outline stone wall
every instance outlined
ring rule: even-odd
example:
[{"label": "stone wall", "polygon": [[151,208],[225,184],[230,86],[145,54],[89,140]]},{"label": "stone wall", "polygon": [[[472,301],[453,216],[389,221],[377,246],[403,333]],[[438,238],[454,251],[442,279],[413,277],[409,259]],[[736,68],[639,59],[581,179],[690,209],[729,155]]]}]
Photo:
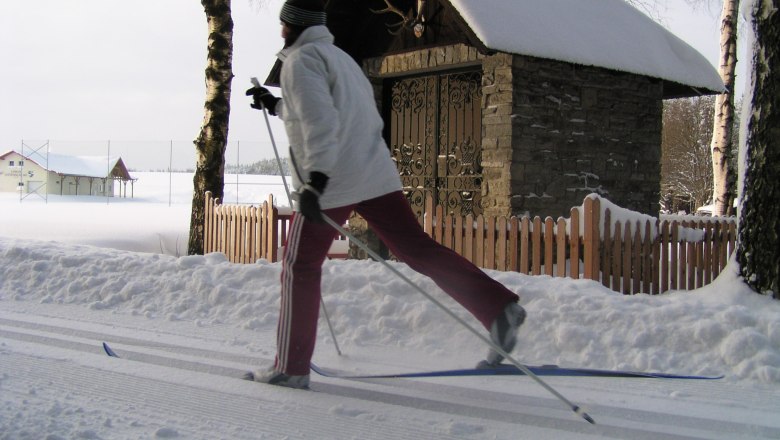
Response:
[{"label": "stone wall", "polygon": [[483,175],[482,194],[482,202],[485,215],[500,215],[507,216],[512,214],[511,207],[513,174],[518,170],[513,164],[513,134],[514,124],[512,123],[514,110],[513,103],[515,86],[512,65],[513,55],[501,53],[486,58],[483,62],[483,106],[482,171]]},{"label": "stone wall", "polygon": [[482,64],[483,74],[483,132],[482,143],[483,205],[487,215],[515,215],[566,216],[572,206],[579,206],[586,194],[597,193],[626,208],[653,215],[658,213],[660,188],[660,156],[662,109],[662,83],[651,78],[599,68],[504,53],[485,55],[466,45],[459,44],[397,54],[366,60],[363,67],[375,87],[378,104],[381,108],[383,78]]},{"label": "stone wall", "polygon": [[660,156],[662,109],[662,83],[650,78],[603,69],[517,55],[497,54],[483,60],[483,135],[483,201],[488,215],[526,214],[546,216],[567,216],[571,207],[579,205],[588,193],[597,193],[626,208],[653,215],[658,214],[660,187]]}]

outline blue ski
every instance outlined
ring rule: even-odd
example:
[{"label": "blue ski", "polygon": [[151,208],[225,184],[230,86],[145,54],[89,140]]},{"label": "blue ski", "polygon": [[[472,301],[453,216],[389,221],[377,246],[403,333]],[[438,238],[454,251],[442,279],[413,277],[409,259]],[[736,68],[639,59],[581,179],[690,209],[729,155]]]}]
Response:
[{"label": "blue ski", "polygon": [[[332,371],[319,367],[311,362],[311,369],[316,373],[325,377],[348,379],[377,379],[410,378],[453,377],[478,376],[525,375],[522,371],[513,365],[501,364],[497,366],[487,366],[481,365],[475,368],[441,370],[420,372],[359,375]],[[568,376],[591,377],[636,378],[680,379],[697,380],[713,380],[722,379],[724,375],[716,376],[684,375],[677,374],[594,369],[580,368],[563,368],[556,365],[527,366],[527,368],[539,376]],[[107,355],[116,358],[121,357],[104,341],[103,348]]]},{"label": "blue ski", "polygon": [[[319,367],[312,363],[310,368],[318,374],[327,377],[351,379],[420,378],[441,377],[481,376],[524,375],[522,371],[513,365],[501,364],[497,366],[479,366],[475,368],[458,369],[405,373],[356,375],[329,371]],[[724,375],[716,376],[682,375],[676,374],[626,371],[618,370],[606,370],[582,368],[563,368],[556,365],[542,365],[540,366],[526,366],[529,370],[539,376],[569,376],[592,377],[641,378],[676,379],[703,380],[711,380],[722,379]]]},{"label": "blue ski", "polygon": [[105,342],[103,342],[102,345],[105,352],[108,356],[117,358],[121,357]]}]

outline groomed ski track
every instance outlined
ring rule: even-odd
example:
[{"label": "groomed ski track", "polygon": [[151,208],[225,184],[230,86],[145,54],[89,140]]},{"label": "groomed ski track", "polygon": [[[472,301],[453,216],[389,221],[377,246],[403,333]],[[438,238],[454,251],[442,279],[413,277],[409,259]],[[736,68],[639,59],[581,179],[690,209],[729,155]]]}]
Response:
[{"label": "groomed ski track", "polygon": [[[526,377],[363,380],[333,379],[312,375],[312,393],[252,383],[238,379],[245,370],[271,362],[274,335],[180,322],[170,322],[60,305],[5,302],[0,319],[0,439],[36,438],[43,433],[55,438],[133,439],[142,438],[225,439],[582,439],[780,439],[780,421],[775,417],[780,400],[773,389],[727,382],[600,378],[548,378],[548,382],[575,402],[586,407],[598,424],[591,427]],[[389,369],[375,358],[361,359],[359,354],[338,360],[330,347],[318,346],[322,366],[356,370]],[[110,358],[103,353],[101,342],[107,340],[123,359]],[[256,345],[258,338],[268,342],[267,349],[250,349]],[[397,361],[392,370],[410,361]]]}]

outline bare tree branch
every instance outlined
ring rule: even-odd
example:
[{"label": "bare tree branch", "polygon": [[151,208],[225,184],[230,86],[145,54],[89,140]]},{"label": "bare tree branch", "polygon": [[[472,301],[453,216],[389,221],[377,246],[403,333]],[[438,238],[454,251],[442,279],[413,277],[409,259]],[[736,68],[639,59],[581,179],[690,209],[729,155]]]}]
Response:
[{"label": "bare tree branch", "polygon": [[[665,0],[624,0],[629,4],[642,11],[655,20],[663,24],[665,15],[667,9]],[[685,0],[688,1],[704,1],[702,0]]]}]

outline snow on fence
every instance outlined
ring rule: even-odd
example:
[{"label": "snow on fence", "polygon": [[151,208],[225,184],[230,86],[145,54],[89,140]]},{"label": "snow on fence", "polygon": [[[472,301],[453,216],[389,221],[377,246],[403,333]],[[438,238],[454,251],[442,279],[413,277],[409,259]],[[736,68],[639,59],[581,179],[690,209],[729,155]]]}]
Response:
[{"label": "snow on fence", "polygon": [[[583,205],[571,209],[569,218],[512,217],[464,216],[445,215],[443,206],[434,206],[431,199],[426,200],[426,212],[432,213],[421,220],[425,231],[438,242],[460,254],[482,268],[517,272],[526,274],[590,279],[598,281],[612,290],[626,294],[643,293],[657,294],[670,290],[691,290],[709,284],[722,271],[735,248],[736,219],[723,217],[658,219],[626,210],[592,194],[584,199]],[[251,263],[261,258],[271,261],[279,261],[281,247],[289,226],[290,213],[281,213],[273,204],[272,196],[260,206],[222,205],[206,193],[204,252],[224,252],[231,262]],[[346,257],[346,251],[343,247],[330,253],[330,257]]]},{"label": "snow on fence", "polygon": [[424,230],[438,242],[454,250],[480,267],[526,274],[589,279],[599,281],[606,287],[625,294],[640,293],[658,294],[670,290],[691,290],[710,283],[722,271],[735,248],[736,232],[736,219],[719,217],[663,220],[629,211],[612,204],[607,200],[592,195],[585,198],[583,205],[571,209],[569,218],[514,217],[460,216],[445,215],[442,206],[433,206],[431,199],[427,200],[426,212],[434,212],[423,220]]}]

